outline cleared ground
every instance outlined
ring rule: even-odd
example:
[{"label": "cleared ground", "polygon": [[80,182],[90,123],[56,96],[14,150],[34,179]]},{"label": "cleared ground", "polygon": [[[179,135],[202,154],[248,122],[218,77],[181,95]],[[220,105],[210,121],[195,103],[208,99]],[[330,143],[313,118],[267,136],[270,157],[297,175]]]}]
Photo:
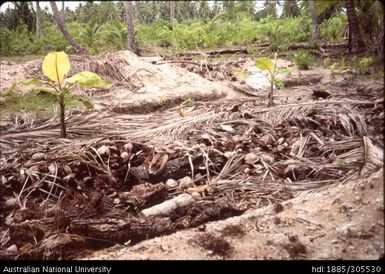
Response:
[{"label": "cleared ground", "polygon": [[[383,82],[366,75],[358,77],[348,72],[334,73],[316,66],[305,72],[296,70],[292,63],[284,59],[279,60],[280,76],[286,87],[275,91],[275,107],[266,108],[266,91],[257,91],[248,85],[252,60],[249,56],[242,56],[230,62],[204,60],[188,63],[166,59],[141,60],[124,51],[102,57],[73,57],[73,72],[89,69],[115,83],[109,90],[75,91],[90,96],[96,104],[96,109],[91,111],[72,110],[67,117],[69,139],[59,139],[58,119],[37,120],[27,113],[8,115],[0,133],[1,161],[1,258],[35,259],[82,258],[115,259],[195,259],[199,258],[250,259],[376,259],[384,255],[384,238],[382,170],[383,162]],[[39,60],[22,64],[7,64],[8,74],[20,78],[41,77]]]}]

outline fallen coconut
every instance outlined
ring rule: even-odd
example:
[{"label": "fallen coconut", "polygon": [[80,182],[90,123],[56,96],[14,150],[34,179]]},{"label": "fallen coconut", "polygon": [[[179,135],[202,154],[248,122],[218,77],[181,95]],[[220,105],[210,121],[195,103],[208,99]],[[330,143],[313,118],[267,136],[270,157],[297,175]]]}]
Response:
[{"label": "fallen coconut", "polygon": [[36,173],[40,172],[40,167],[39,165],[35,165],[31,167],[27,170],[29,170],[30,174],[38,174]]},{"label": "fallen coconut", "polygon": [[5,250],[8,252],[13,253],[18,251],[16,250],[18,250],[16,245],[14,244],[10,246]]},{"label": "fallen coconut", "polygon": [[111,152],[110,153],[110,149],[106,146],[102,146],[97,149],[97,153],[101,156],[109,156]]},{"label": "fallen coconut", "polygon": [[162,172],[164,169],[168,160],[168,154],[156,154],[151,161],[149,167],[149,174],[154,175],[156,175]]},{"label": "fallen coconut", "polygon": [[72,170],[68,165],[64,165],[63,168],[64,171],[66,175],[72,174]]},{"label": "fallen coconut", "polygon": [[133,146],[131,143],[128,143],[124,145],[123,148],[125,152],[130,153],[132,152]]},{"label": "fallen coconut", "polygon": [[259,139],[266,145],[272,145],[276,140],[272,134],[269,134],[265,135]]},{"label": "fallen coconut", "polygon": [[203,179],[203,175],[201,173],[197,173],[194,177],[194,181],[197,182],[198,182]]},{"label": "fallen coconut", "polygon": [[190,176],[186,176],[181,179],[180,180],[179,186],[181,190],[186,189],[190,187],[193,187],[194,185],[194,183]]},{"label": "fallen coconut", "polygon": [[191,195],[195,200],[201,199],[202,198],[200,194],[197,192],[192,192]]},{"label": "fallen coconut", "polygon": [[38,152],[40,153],[36,153],[32,155],[31,159],[35,161],[40,161],[45,159],[46,158],[46,154],[44,153]]},{"label": "fallen coconut", "polygon": [[14,208],[17,202],[17,199],[15,198],[10,198],[6,200],[5,203],[5,208],[9,209]]},{"label": "fallen coconut", "polygon": [[274,157],[268,154],[261,154],[260,157],[261,159],[269,164],[273,163],[274,161]]},{"label": "fallen coconut", "polygon": [[130,157],[129,153],[128,153],[124,151],[124,152],[121,153],[120,157],[122,158],[123,162],[124,163],[129,162],[127,161],[131,158]]},{"label": "fallen coconut", "polygon": [[277,140],[278,145],[280,145],[284,142],[284,138],[282,137]]},{"label": "fallen coconut", "polygon": [[53,175],[55,174],[57,169],[55,164],[51,163],[48,167],[49,172],[52,176]]},{"label": "fallen coconut", "polygon": [[167,189],[174,188],[178,186],[178,182],[176,180],[172,179],[168,179],[165,184]]},{"label": "fallen coconut", "polygon": [[251,152],[247,154],[246,154],[244,159],[246,164],[253,164],[259,161],[259,156],[255,153]]}]

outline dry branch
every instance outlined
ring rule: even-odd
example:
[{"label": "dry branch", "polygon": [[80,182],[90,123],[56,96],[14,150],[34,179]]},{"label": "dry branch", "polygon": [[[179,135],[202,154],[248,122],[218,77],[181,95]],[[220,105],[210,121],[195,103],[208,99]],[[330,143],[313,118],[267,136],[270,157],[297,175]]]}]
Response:
[{"label": "dry branch", "polygon": [[201,52],[193,51],[195,52],[189,52],[179,53],[175,56],[188,56],[203,55],[212,56],[224,54],[232,54],[239,53],[248,54],[248,52],[247,47],[241,47],[243,48],[227,49],[222,49],[209,51]]}]

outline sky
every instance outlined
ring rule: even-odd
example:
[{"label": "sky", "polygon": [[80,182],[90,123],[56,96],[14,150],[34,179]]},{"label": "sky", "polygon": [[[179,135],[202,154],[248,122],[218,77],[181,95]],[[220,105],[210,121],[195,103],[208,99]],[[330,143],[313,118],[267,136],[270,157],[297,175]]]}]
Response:
[{"label": "sky", "polygon": [[[81,2],[85,2],[83,1],[65,1],[65,7],[67,7],[71,10],[75,10],[79,5]],[[13,6],[14,5],[10,2],[6,2],[0,6],[0,12],[4,12],[8,7],[12,8]],[[45,9],[45,7],[48,7],[50,11],[51,10],[50,5],[48,1],[41,1],[40,4],[41,9]],[[56,1],[56,3],[59,9],[61,9],[62,5],[62,1]],[[263,5],[263,1],[256,1],[256,4],[258,10],[258,7]],[[35,2],[33,2],[33,5],[35,9]],[[96,3],[101,2],[99,1],[93,1]]]},{"label": "sky", "polygon": [[[77,6],[78,7],[81,2],[85,2],[83,1],[65,1],[65,7],[67,7],[71,10],[75,10]],[[8,7],[8,5],[11,9],[13,6],[14,5],[10,2],[5,2],[5,3],[1,5],[0,10],[2,12],[4,12]],[[41,1],[40,4],[41,9],[45,9],[45,7],[48,7],[50,11],[50,5],[48,1],[47,2]],[[59,9],[60,10],[62,6],[62,1],[56,1],[56,3]],[[35,0],[33,3],[34,9],[35,7]],[[100,1],[95,1],[96,3]]]}]

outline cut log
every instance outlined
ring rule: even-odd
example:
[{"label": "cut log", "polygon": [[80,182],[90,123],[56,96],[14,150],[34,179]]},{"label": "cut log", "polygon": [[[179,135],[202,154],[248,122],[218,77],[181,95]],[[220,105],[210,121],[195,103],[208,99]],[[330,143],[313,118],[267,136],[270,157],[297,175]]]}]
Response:
[{"label": "cut log", "polygon": [[141,212],[147,217],[151,216],[154,217],[168,217],[172,215],[175,215],[175,212],[179,211],[183,208],[189,207],[194,203],[194,199],[191,195],[187,194],[182,194],[170,200],[168,200],[162,203],[146,209]]}]

